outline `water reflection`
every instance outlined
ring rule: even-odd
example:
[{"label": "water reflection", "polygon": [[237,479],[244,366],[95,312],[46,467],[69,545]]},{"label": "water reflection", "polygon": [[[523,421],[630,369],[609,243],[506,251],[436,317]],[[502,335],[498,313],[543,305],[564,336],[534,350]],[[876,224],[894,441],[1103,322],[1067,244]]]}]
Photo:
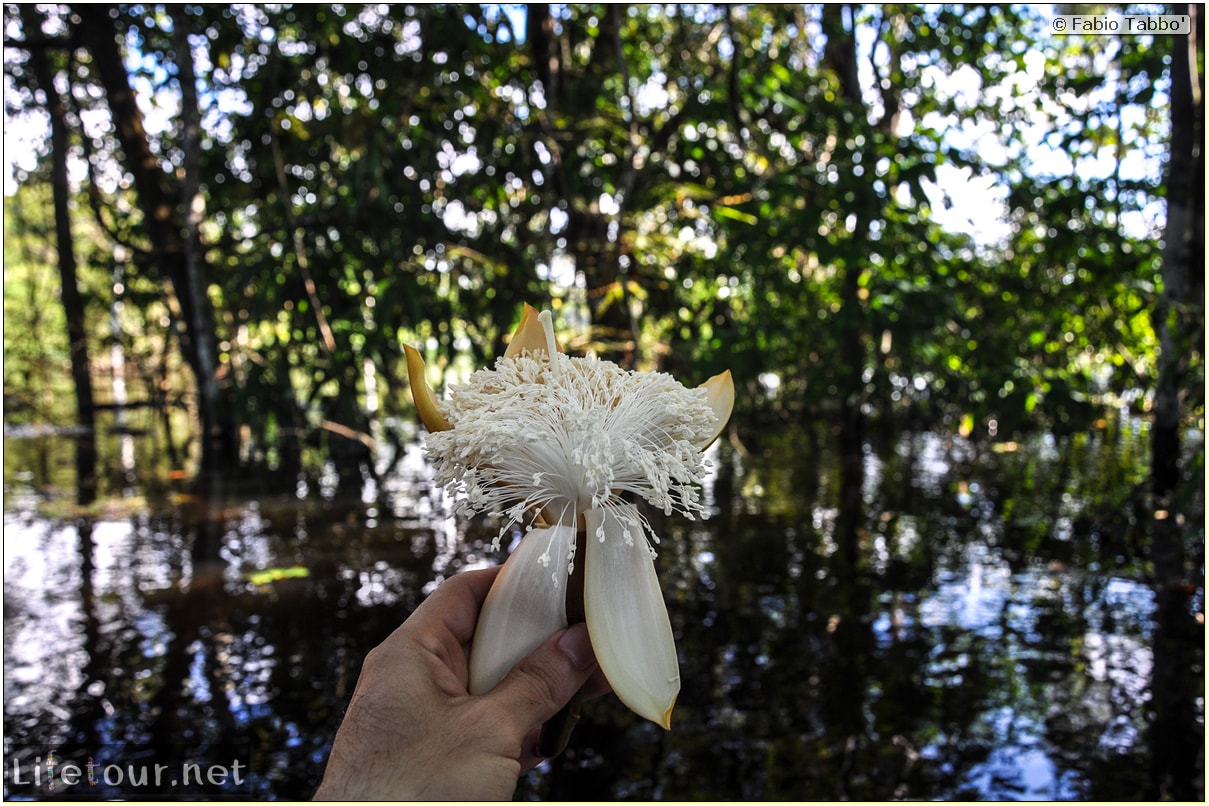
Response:
[{"label": "water reflection", "polygon": [[[862,445],[858,473],[830,452],[828,434],[766,433],[759,443],[719,447],[708,497],[717,512],[705,523],[658,517],[661,574],[681,657],[683,688],[670,734],[637,718],[610,697],[589,704],[567,752],[524,778],[519,798],[711,799],[1129,799],[1149,787],[1145,735],[1156,600],[1138,572],[1137,463],[1145,456],[1144,433],[1126,430],[1021,446],[980,446],[930,433],[881,437]],[[5,753],[22,761],[55,752],[218,760],[237,751],[251,760],[251,797],[308,798],[365,653],[388,634],[440,580],[466,567],[492,561],[490,523],[459,527],[415,444],[386,459],[391,471],[359,499],[263,495],[251,500],[186,496],[151,484],[132,491],[129,479],[86,518],[50,518],[46,494],[61,483],[53,446],[11,439],[5,478]],[[9,797],[47,794],[5,778]],[[303,485],[307,492],[324,490],[322,479]]]}]

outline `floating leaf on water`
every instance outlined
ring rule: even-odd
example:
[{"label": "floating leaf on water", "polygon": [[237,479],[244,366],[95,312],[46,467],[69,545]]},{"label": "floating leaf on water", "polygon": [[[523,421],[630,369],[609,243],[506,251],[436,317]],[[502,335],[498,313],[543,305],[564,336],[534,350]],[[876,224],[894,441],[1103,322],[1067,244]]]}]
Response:
[{"label": "floating leaf on water", "polygon": [[281,580],[295,578],[307,578],[310,574],[310,569],[300,566],[268,569],[250,574],[245,574],[245,578],[255,586],[268,585]]}]

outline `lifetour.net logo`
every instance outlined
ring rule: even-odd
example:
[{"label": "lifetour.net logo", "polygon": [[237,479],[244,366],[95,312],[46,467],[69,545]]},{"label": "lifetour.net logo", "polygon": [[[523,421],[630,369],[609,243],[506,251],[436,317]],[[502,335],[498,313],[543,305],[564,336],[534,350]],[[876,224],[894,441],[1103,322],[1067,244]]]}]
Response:
[{"label": "lifetour.net logo", "polygon": [[101,748],[96,753],[28,752],[10,753],[4,762],[5,798],[35,796],[64,797],[95,796],[109,798],[122,795],[137,797],[157,795],[190,794],[226,795],[250,792],[247,754],[235,752],[220,755],[211,747],[203,754],[206,760],[188,761],[189,753],[170,752],[171,762],[157,761],[143,753],[132,753],[126,758],[112,748]]}]

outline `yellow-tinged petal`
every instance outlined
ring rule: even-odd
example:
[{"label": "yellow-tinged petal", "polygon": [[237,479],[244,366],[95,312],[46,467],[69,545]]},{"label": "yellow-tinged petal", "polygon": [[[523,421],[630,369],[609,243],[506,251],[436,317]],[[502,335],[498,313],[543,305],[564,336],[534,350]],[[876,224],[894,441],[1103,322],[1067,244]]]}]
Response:
[{"label": "yellow-tinged petal", "polygon": [[[521,321],[513,335],[503,356],[510,358],[518,356],[527,351],[531,353],[548,352],[549,346],[546,331],[539,319],[539,312],[527,303],[525,303]],[[555,350],[562,352],[556,340],[553,345]]]},{"label": "yellow-tinged petal", "polygon": [[680,689],[680,678],[674,637],[651,555],[634,504],[589,509],[586,513],[584,602],[587,626],[598,662],[615,693],[634,712],[666,728],[670,728],[671,712]]},{"label": "yellow-tinged petal", "polygon": [[708,448],[717,438],[725,427],[732,413],[735,397],[734,386],[730,371],[726,370],[703,383],[699,388],[706,388],[708,395],[708,401],[717,419],[716,430],[710,438],[698,447],[702,450]]},{"label": "yellow-tinged petal", "polygon": [[505,562],[484,603],[472,643],[469,661],[469,690],[471,694],[480,694],[491,690],[520,661],[557,631],[568,626],[566,603],[569,555],[577,535],[573,525],[530,530]]},{"label": "yellow-tinged petal", "polygon": [[438,401],[434,393],[428,385],[425,375],[425,363],[419,352],[412,346],[404,344],[411,392],[420,418],[428,430],[433,432],[448,430],[452,427],[439,410]]}]

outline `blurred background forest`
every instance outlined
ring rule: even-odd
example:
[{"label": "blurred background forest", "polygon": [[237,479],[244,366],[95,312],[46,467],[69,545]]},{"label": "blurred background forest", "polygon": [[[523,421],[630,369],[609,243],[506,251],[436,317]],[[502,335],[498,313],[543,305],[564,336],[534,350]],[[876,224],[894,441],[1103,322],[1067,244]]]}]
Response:
[{"label": "blurred background forest", "polygon": [[[747,417],[838,418],[841,407],[1009,438],[1027,429],[1079,430],[1121,403],[1145,412],[1154,402],[1164,332],[1171,338],[1192,417],[1199,411],[1201,272],[1173,288],[1162,279],[1166,195],[1179,190],[1200,233],[1204,186],[1191,153],[1171,156],[1173,109],[1192,113],[1191,97],[1172,99],[1176,37],[1050,37],[1038,11],[1008,7],[685,6],[451,7],[319,6],[35,7],[6,6],[6,152],[15,172],[6,201],[5,422],[70,423],[76,398],[82,425],[116,402],[189,412],[192,428],[166,431],[163,444],[190,473],[198,464],[293,479],[329,457],[357,487],[372,469],[365,443],[409,411],[400,344],[421,344],[436,370],[479,366],[498,353],[524,302],[554,306],[581,348],[699,379],[730,367]],[[1199,145],[1199,121],[1184,135]]]},{"label": "blurred background forest", "polygon": [[[1204,729],[1199,644],[1203,631],[1204,232],[1203,13],[1189,5],[1081,6],[1083,12],[1192,13],[1195,36],[1053,36],[1051,15],[1074,8],[1000,5],[575,5],[5,4],[4,409],[6,443],[49,433],[70,436],[77,513],[137,486],[147,496],[217,491],[374,499],[403,468],[416,435],[401,344],[420,346],[437,389],[499,355],[526,302],[553,309],[572,352],[592,351],[637,368],[667,370],[691,386],[730,368],[739,396],[725,449],[739,461],[770,455],[773,434],[815,434],[835,451],[840,513],[860,511],[873,434],[925,431],[1023,459],[1042,436],[1063,451],[1135,431],[1145,446],[1116,477],[1141,537],[1127,559],[1155,593],[1154,608],[1183,614],[1172,668],[1196,671],[1152,706],[1175,736]],[[842,561],[866,570],[869,524],[854,515],[833,526]],[[1203,794],[1200,771],[1156,772],[1152,796]],[[5,470],[50,486],[45,456]],[[736,500],[761,494],[739,483]]]}]

